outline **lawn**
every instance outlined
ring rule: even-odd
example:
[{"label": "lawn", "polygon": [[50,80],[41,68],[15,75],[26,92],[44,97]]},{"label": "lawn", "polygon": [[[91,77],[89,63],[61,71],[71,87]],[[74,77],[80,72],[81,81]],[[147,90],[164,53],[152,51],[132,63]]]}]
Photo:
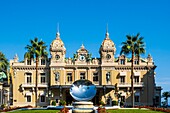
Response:
[{"label": "lawn", "polygon": [[[148,110],[138,110],[140,109],[132,110],[127,109],[125,110],[126,109],[123,109],[119,110],[107,110],[107,112],[112,113],[165,113],[163,112],[154,111]],[[15,111],[12,113],[56,113],[60,111],[58,110],[23,110],[19,111]]]},{"label": "lawn", "polygon": [[135,109],[131,110],[133,109],[121,109],[117,110],[107,110],[107,112],[112,113],[165,113],[163,112],[155,111],[149,110],[145,110]]},{"label": "lawn", "polygon": [[[55,113],[60,111],[58,110],[17,110],[13,112],[11,113]],[[8,111],[8,113],[9,113],[9,112]]]}]

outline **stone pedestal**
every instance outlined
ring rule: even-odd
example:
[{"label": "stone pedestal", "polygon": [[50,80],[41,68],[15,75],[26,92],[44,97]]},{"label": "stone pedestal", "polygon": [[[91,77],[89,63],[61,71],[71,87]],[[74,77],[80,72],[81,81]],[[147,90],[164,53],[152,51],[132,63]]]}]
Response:
[{"label": "stone pedestal", "polygon": [[79,102],[75,102],[71,103],[73,104],[73,107],[72,112],[75,113],[92,113],[94,109],[93,110],[94,107],[92,102],[85,101],[81,101]]}]

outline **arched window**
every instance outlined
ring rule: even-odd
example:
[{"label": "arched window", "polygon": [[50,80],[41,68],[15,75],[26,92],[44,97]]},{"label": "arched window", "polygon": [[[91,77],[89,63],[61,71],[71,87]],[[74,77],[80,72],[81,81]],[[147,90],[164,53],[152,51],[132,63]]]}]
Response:
[{"label": "arched window", "polygon": [[121,59],[120,62],[121,65],[125,65],[125,59]]},{"label": "arched window", "polygon": [[55,81],[59,81],[60,74],[61,73],[57,72],[55,74]]},{"label": "arched window", "polygon": [[81,72],[80,75],[80,79],[82,80],[86,79],[85,74],[85,72]]},{"label": "arched window", "polygon": [[72,74],[73,73],[69,72],[67,74],[67,82],[72,82]]},{"label": "arched window", "polygon": [[45,65],[46,61],[45,58],[42,58],[41,61],[41,65]]},{"label": "arched window", "polygon": [[107,72],[106,75],[106,81],[109,82],[110,80],[110,72]]},{"label": "arched window", "polygon": [[27,65],[31,65],[31,59],[27,59]]},{"label": "arched window", "polygon": [[99,78],[98,77],[98,72],[94,72],[93,75],[93,80],[94,82],[98,82]]}]

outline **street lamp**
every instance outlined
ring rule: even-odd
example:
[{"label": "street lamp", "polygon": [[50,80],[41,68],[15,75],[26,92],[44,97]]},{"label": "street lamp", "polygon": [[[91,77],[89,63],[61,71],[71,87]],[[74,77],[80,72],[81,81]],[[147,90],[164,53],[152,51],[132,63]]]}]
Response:
[{"label": "street lamp", "polygon": [[106,87],[107,86],[103,85],[103,90],[105,101],[106,103],[106,96],[105,95],[106,91]]},{"label": "street lamp", "polygon": [[60,100],[62,97],[62,86],[60,84],[59,88],[60,92]]},{"label": "street lamp", "polygon": [[46,96],[47,96],[49,100],[49,105],[51,102],[51,100],[53,96],[53,94],[51,90],[52,89],[50,89]]}]

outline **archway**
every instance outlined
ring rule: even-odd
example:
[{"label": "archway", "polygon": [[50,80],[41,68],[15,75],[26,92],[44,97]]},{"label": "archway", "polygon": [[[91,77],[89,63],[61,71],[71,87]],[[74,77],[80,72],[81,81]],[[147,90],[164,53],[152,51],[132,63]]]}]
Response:
[{"label": "archway", "polygon": [[66,92],[66,103],[67,105],[71,105],[74,99],[73,98],[70,94],[69,90],[66,90],[65,94]]}]

